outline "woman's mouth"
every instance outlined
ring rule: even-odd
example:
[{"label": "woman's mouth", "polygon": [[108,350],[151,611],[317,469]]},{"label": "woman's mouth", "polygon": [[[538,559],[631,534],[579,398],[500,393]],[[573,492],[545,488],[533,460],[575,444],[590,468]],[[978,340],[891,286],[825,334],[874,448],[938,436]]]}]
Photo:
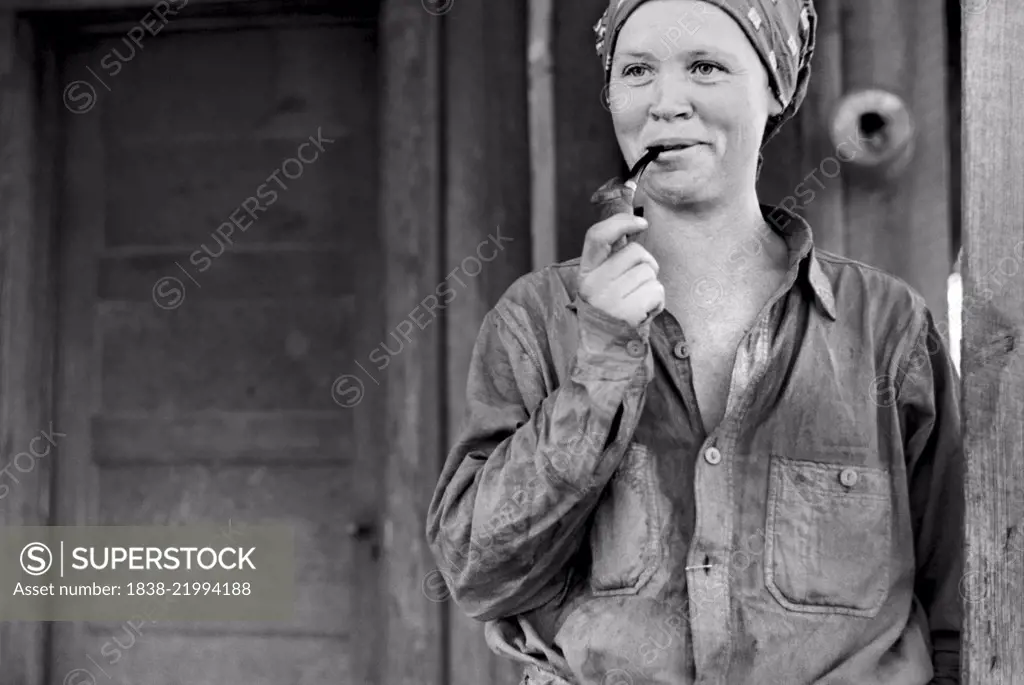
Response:
[{"label": "woman's mouth", "polygon": [[688,143],[684,144],[677,144],[660,146],[660,153],[655,161],[665,158],[671,159],[681,157],[701,147],[702,143]]}]

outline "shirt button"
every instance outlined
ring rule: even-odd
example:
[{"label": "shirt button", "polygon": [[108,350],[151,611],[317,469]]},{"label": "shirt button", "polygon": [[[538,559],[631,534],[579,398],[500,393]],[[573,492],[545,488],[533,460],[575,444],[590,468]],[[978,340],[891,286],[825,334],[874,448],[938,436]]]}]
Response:
[{"label": "shirt button", "polygon": [[631,356],[636,357],[644,356],[646,350],[643,341],[633,339],[627,343],[627,351]]},{"label": "shirt button", "polygon": [[840,477],[841,484],[847,487],[851,487],[856,484],[858,477],[857,472],[849,468],[847,468],[842,470]]},{"label": "shirt button", "polygon": [[710,447],[704,452],[704,457],[707,462],[712,465],[716,465],[720,463],[722,458],[721,452],[715,447]]},{"label": "shirt button", "polygon": [[674,349],[674,354],[678,359],[683,359],[687,358],[689,354],[688,347],[687,343],[684,341],[680,341],[675,344]]}]

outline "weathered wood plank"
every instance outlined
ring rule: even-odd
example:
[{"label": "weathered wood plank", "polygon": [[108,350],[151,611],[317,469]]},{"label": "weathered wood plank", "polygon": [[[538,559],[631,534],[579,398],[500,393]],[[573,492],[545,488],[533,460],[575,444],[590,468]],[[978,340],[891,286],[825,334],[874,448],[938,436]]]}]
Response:
[{"label": "weathered wood plank", "polygon": [[555,85],[553,69],[554,7],[553,0],[529,0],[527,4],[528,20],[527,50],[529,67],[528,94],[530,117],[531,211],[532,269],[538,269],[557,261],[558,213],[556,138]]},{"label": "weathered wood plank", "polygon": [[[82,651],[69,661],[76,668],[89,669],[97,682],[126,683],[214,683],[220,685],[251,685],[255,683],[360,683],[358,674],[352,667],[352,650],[346,641],[335,638],[309,638],[300,640],[277,637],[236,636],[202,632],[192,635],[173,635],[150,630],[150,625],[141,625],[136,631],[125,622],[114,630],[93,633],[84,640]],[[68,684],[90,682],[84,674],[76,673],[68,680]],[[53,683],[63,683],[58,677]]]},{"label": "weathered wood plank", "polygon": [[[422,587],[435,565],[425,539],[424,520],[443,455],[443,426],[441,326],[433,325],[417,331],[408,348],[391,359],[387,370],[388,394],[386,431],[379,437],[389,445],[385,479],[384,581],[387,627],[381,652],[383,660],[379,682],[391,685],[441,685],[446,682],[444,662],[444,606],[428,597]],[[441,264],[441,78],[440,19],[425,10],[421,3],[402,0],[386,0],[382,4],[380,54],[383,83],[381,96],[382,146],[381,228],[386,252],[386,318],[389,325],[401,325],[443,279]]]},{"label": "weathered wood plank", "polygon": [[[52,203],[49,158],[52,127],[37,105],[36,76],[41,71],[46,84],[52,76],[51,63],[36,58],[40,43],[31,25],[7,10],[0,12],[0,251],[0,467],[3,471],[0,504],[0,523],[5,526],[44,525],[48,522],[49,482],[53,452],[37,460],[29,455],[30,441],[51,425],[49,378],[52,340],[49,241],[52,235],[48,207]],[[1,622],[0,631],[0,685],[40,685],[43,680],[45,625],[38,622]]]},{"label": "weathered wood plank", "polygon": [[[356,173],[375,149],[363,134],[340,134],[327,126],[307,126],[305,131],[296,130],[293,138],[273,141],[239,137],[225,140],[213,132],[207,140],[189,140],[169,134],[161,139],[125,144],[123,136],[110,147],[111,204],[106,243],[109,247],[130,246],[147,249],[157,245],[180,248],[186,256],[204,246],[213,254],[269,243],[305,243],[345,245],[353,262],[367,226],[375,218],[375,209],[363,200],[373,194],[375,179]],[[323,142],[322,154],[313,146],[308,137],[318,138],[318,130],[333,143]],[[314,162],[299,166],[290,161],[300,153],[308,159],[317,154]],[[169,109],[174,93],[161,89],[160,101]],[[334,79],[324,79],[344,90],[347,86]],[[284,164],[294,180],[287,179],[280,170]],[[139,208],[145,206],[145,221],[140,221]],[[189,268],[204,263],[199,258]],[[238,121],[237,135],[244,122]]]},{"label": "weathered wood plank", "polygon": [[[105,149],[102,122],[104,103],[101,99],[96,108],[84,115],[62,108],[62,134],[66,142],[62,151],[63,184],[60,197],[59,270],[54,279],[58,283],[57,356],[54,403],[57,423],[68,436],[58,447],[52,525],[95,525],[98,507],[99,475],[94,464],[90,436],[91,418],[101,406],[99,378],[103,370],[94,341],[98,255],[102,248],[106,213]],[[50,668],[56,679],[62,679],[75,668],[81,667],[87,639],[84,622],[54,622],[51,627]],[[80,53],[68,58],[65,50],[71,46],[61,43],[61,71],[82,66],[89,56]]]},{"label": "weathered wood plank", "polygon": [[[157,0],[0,0],[0,10],[5,11],[91,10],[97,9],[104,10],[115,10],[127,7],[150,8],[157,4]],[[189,5],[201,5],[244,4],[252,0],[166,0],[166,4],[171,8],[182,9]]]},{"label": "weathered wood plank", "polygon": [[361,324],[341,300],[301,302],[297,300],[208,302],[186,300],[179,309],[166,311],[152,305],[145,311],[139,306],[109,308],[89,329],[95,341],[97,371],[102,374],[98,411],[150,411],[161,417],[172,417],[179,412],[212,411],[249,411],[330,410],[336,407],[331,397],[331,382],[338,369],[349,365],[353,355],[364,353],[347,340],[347,333]]},{"label": "weathered wood plank", "polygon": [[218,468],[229,465],[254,464],[291,468],[314,468],[330,465],[345,467],[357,464],[361,458],[359,445],[352,434],[355,418],[352,412],[343,412],[340,417],[336,409],[326,411],[200,412],[189,415],[178,413],[173,417],[163,417],[144,411],[123,415],[107,413],[94,419],[92,425],[95,459],[100,465],[113,466],[205,464]]},{"label": "weathered wood plank", "polygon": [[[130,54],[132,50],[147,52],[171,34],[216,31],[232,32],[240,27],[279,30],[283,28],[304,29],[344,24],[352,27],[372,28],[376,26],[380,0],[348,0],[344,3],[327,0],[137,0],[0,0],[0,8],[23,11],[34,19],[45,24],[49,31],[71,35],[106,35],[121,43],[121,54]],[[263,70],[256,68],[254,72],[264,74]]]},{"label": "weathered wood plank", "polygon": [[[33,307],[36,327],[32,334],[40,364],[35,372],[39,380],[36,386],[40,393],[40,420],[50,420],[54,415],[54,386],[53,379],[56,349],[57,285],[54,250],[59,212],[57,199],[61,190],[59,182],[59,168],[61,116],[63,112],[59,74],[58,51],[51,36],[42,31],[35,30],[38,106],[35,125],[37,133],[35,155],[36,175],[35,220],[32,228],[35,244],[33,276],[35,281],[31,286],[37,298]],[[41,520],[49,520],[53,494],[51,485],[54,462],[41,463],[40,483],[47,483],[41,490],[40,514]]]},{"label": "weathered wood plank", "polygon": [[[342,215],[350,228],[343,232],[350,246],[353,260],[358,259],[360,277],[353,278],[357,326],[347,328],[346,338],[362,363],[373,369],[375,384],[368,382],[358,407],[341,410],[353,414],[353,438],[359,460],[375,466],[374,477],[361,482],[351,490],[358,506],[352,510],[355,515],[347,524],[347,533],[353,540],[351,565],[356,577],[349,621],[355,633],[353,654],[353,683],[375,684],[389,682],[382,674],[395,646],[387,643],[388,579],[381,553],[389,514],[386,508],[386,468],[392,448],[387,437],[390,433],[389,398],[390,373],[371,365],[374,352],[387,343],[394,350],[396,324],[388,307],[389,267],[386,235],[381,208],[395,188],[385,188],[382,182],[386,168],[383,153],[383,78],[385,72],[380,49],[382,29],[377,23],[380,1],[374,0],[372,43],[363,43],[363,48],[372,51],[371,65],[364,68],[367,85],[357,96],[366,114],[367,124],[360,132],[370,143],[366,158],[343,177],[333,177],[336,194],[347,192],[337,187],[343,181],[357,186],[368,178],[372,186],[359,202],[364,208],[350,206],[335,216],[332,225],[338,230]],[[373,209],[372,219],[362,225],[347,218],[360,216],[367,209]],[[345,361],[345,368],[356,374],[354,358]],[[332,396],[343,403],[350,398],[337,396],[332,383]],[[340,89],[341,99],[353,98],[352,94]]]},{"label": "weathered wood plank", "polygon": [[[158,0],[0,0],[0,11],[35,11],[72,10],[118,10],[126,8],[135,8],[151,10],[155,8],[160,9],[167,15],[172,10],[183,12],[187,8],[197,7],[205,10],[225,12],[236,12],[244,6],[246,11],[263,14],[278,10],[286,4],[295,12],[326,9],[333,4],[330,0],[289,0],[285,3],[280,0],[164,0],[163,6]],[[376,8],[377,0],[350,0],[345,3],[347,14],[367,14]]]},{"label": "weathered wood plank", "polygon": [[[530,128],[532,112],[528,111],[526,7],[524,3],[456,3],[445,17],[447,143],[444,274],[456,271],[449,282],[458,295],[445,310],[447,413],[445,446],[450,446],[464,417],[466,380],[472,348],[483,317],[514,279],[531,270],[531,161],[530,153],[539,144]],[[491,653],[484,642],[482,624],[465,617],[453,603],[449,603],[449,672],[447,682],[453,685],[516,685],[521,675],[512,663]],[[554,225],[534,226],[533,253],[549,263],[554,259]],[[532,180],[553,183],[550,175]]]},{"label": "weathered wood plank", "polygon": [[554,64],[556,129],[555,134],[555,161],[557,172],[557,260],[563,260],[580,256],[585,232],[600,217],[590,203],[590,197],[597,188],[611,177],[626,170],[614,133],[611,116],[603,99],[603,74],[600,62],[595,53],[593,26],[607,6],[607,0],[573,0],[573,2],[554,2],[552,47]]},{"label": "weathered wood plank", "polygon": [[[152,152],[193,156],[193,173],[223,173],[223,165],[250,163],[253,169],[238,180],[254,184],[249,193],[287,157],[296,157],[296,145],[322,128],[323,136],[338,142],[324,142],[321,155],[315,147],[303,151],[307,158],[320,157],[309,165],[308,172],[319,176],[319,167],[333,158],[345,158],[356,168],[377,142],[366,136],[373,109],[364,101],[355,107],[353,101],[376,89],[374,69],[353,69],[373,55],[376,33],[373,26],[322,26],[297,29],[278,25],[269,30],[250,30],[248,19],[236,17],[234,31],[166,33],[145,37],[138,49],[133,41],[117,34],[101,41],[88,65],[110,88],[109,94],[98,85],[100,96],[109,99],[110,126],[119,131],[117,145],[134,144],[117,157],[117,166],[132,169],[130,157]],[[208,82],[233,84],[230,92],[198,102],[194,96],[196,84]],[[269,150],[268,158],[243,159],[274,140],[288,145],[285,149]],[[88,69],[75,69],[67,77],[91,80]],[[306,184],[305,174],[294,182],[282,178],[288,187]],[[202,54],[203,59],[181,60],[182,53]],[[209,171],[199,168],[195,155],[212,165]],[[261,142],[251,151],[241,145]]]},{"label": "weathered wood plank", "polygon": [[[209,309],[238,307],[243,303],[255,305],[262,299],[267,307],[286,307],[288,302],[298,298],[311,310],[318,300],[321,306],[329,306],[334,317],[348,318],[355,310],[354,294],[361,255],[337,245],[318,245],[314,243],[261,243],[257,235],[244,235],[228,245],[212,235],[218,224],[209,223],[191,246],[183,248],[143,248],[138,246],[104,251],[119,256],[102,258],[98,286],[106,311],[127,316],[152,316],[155,297],[162,308],[203,307]],[[364,230],[361,225],[333,226],[351,234]],[[258,280],[251,277],[255,273],[261,274]],[[352,244],[363,242],[353,237]]]},{"label": "weathered wood plank", "polygon": [[975,11],[964,12],[963,135],[964,220],[963,385],[967,466],[967,563],[963,587],[966,607],[964,658],[966,685],[1005,685],[1019,682],[1024,669],[1024,464],[1024,210],[1024,198],[1020,187],[1024,172],[1024,114],[1015,100],[1024,87],[1024,6],[1012,0],[991,0],[964,4]]},{"label": "weathered wood plank", "polygon": [[962,253],[962,241],[963,199],[964,191],[962,175],[963,165],[963,114],[962,110],[963,94],[963,70],[962,63],[963,24],[964,8],[979,0],[966,0],[966,2],[956,2],[949,0],[946,5],[947,53],[947,71],[950,75],[947,82],[949,122],[950,164],[950,206],[952,226],[951,253],[958,256]]},{"label": "weathered wood plank", "polygon": [[843,70],[846,93],[863,88],[880,88],[894,93],[905,102],[916,130],[913,155],[903,172],[888,182],[868,174],[851,174],[846,178],[847,256],[866,262],[903,278],[923,295],[938,323],[946,319],[947,280],[954,257],[951,246],[950,171],[947,77],[946,18],[944,0],[902,3],[885,0],[843,0]]}]

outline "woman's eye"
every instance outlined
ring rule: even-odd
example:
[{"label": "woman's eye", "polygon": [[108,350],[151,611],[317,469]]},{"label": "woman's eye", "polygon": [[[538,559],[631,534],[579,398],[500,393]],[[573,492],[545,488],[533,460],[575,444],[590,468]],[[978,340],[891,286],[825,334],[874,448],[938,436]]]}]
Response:
[{"label": "woman's eye", "polygon": [[714,63],[703,61],[694,64],[693,69],[699,76],[706,76],[704,77],[714,76],[716,71],[725,71],[722,67]]},{"label": "woman's eye", "polygon": [[629,78],[639,78],[647,75],[649,69],[648,65],[642,64],[632,64],[625,66],[622,70],[622,76]]}]

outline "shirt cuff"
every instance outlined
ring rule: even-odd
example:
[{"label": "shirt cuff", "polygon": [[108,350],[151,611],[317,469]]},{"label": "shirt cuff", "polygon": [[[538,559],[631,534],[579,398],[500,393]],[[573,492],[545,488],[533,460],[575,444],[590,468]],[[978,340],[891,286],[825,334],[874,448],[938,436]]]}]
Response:
[{"label": "shirt cuff", "polygon": [[579,331],[579,342],[574,373],[582,378],[598,378],[608,380],[629,380],[636,376],[638,369],[653,365],[650,343],[650,325],[656,313],[651,314],[642,322],[635,326],[614,317],[588,303],[577,295],[568,308],[576,313]]}]

